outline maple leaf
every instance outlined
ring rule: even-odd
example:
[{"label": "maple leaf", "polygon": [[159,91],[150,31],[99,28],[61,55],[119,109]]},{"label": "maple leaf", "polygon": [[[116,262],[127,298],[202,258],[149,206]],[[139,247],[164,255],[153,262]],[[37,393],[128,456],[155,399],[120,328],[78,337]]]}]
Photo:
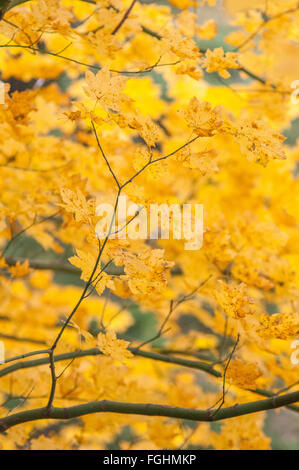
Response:
[{"label": "maple leaf", "polygon": [[150,250],[146,249],[138,256],[128,253],[125,257],[124,263],[125,271],[128,277],[128,283],[132,292],[137,295],[161,295],[167,284],[167,275],[169,270],[173,265],[173,263],[167,261],[163,258],[164,250],[157,249],[155,250]]},{"label": "maple leaf", "polygon": [[226,375],[228,381],[239,387],[246,388],[254,388],[256,380],[262,375],[261,371],[260,371],[255,363],[245,363],[235,358],[230,364],[227,370]]},{"label": "maple leaf", "polygon": [[8,109],[16,123],[23,124],[28,124],[30,117],[30,113],[36,109],[33,99],[37,93],[33,90],[27,90],[22,92],[16,91],[12,94],[12,97],[8,101]]},{"label": "maple leaf", "polygon": [[203,39],[211,40],[212,39],[216,36],[218,32],[218,28],[216,22],[213,20],[207,20],[203,25],[198,27],[197,32],[199,37]]},{"label": "maple leaf", "polygon": [[115,361],[123,362],[127,359],[133,357],[133,355],[128,349],[129,342],[117,338],[115,332],[109,331],[105,334],[100,332],[97,337],[97,342],[98,348],[102,351],[104,355],[112,357]]},{"label": "maple leaf", "polygon": [[5,258],[0,255],[0,268],[6,268],[8,266],[6,262]]},{"label": "maple leaf", "polygon": [[202,67],[205,68],[208,73],[218,72],[220,76],[224,78],[228,78],[231,76],[227,69],[234,69],[241,68],[237,61],[238,54],[231,52],[224,53],[222,46],[221,48],[217,48],[213,50],[208,49],[206,53],[205,59],[204,59]]},{"label": "maple leaf", "polygon": [[[86,252],[82,250],[76,249],[77,256],[73,256],[69,258],[68,259],[69,262],[80,269],[81,269],[82,273],[81,274],[81,279],[85,281],[88,281],[90,277],[94,267],[96,260],[97,256],[92,254],[91,252]],[[100,272],[100,268],[99,266],[95,275],[96,277]]]},{"label": "maple leaf", "polygon": [[187,58],[188,59],[198,59],[201,55],[198,47],[194,41],[190,38],[183,36],[178,30],[174,29],[165,29],[163,36],[162,42],[162,46],[166,51],[168,50],[179,57],[183,59]]},{"label": "maple leaf", "polygon": [[283,312],[283,313],[270,316],[266,314],[262,314],[259,319],[260,326],[257,331],[260,336],[266,338],[276,338],[285,340],[287,339],[296,337],[299,333],[299,313],[295,312]]},{"label": "maple leaf", "polygon": [[63,202],[63,203],[58,204],[62,207],[67,211],[72,213],[74,216],[76,221],[79,222],[91,223],[91,216],[94,212],[94,201],[87,201],[84,195],[78,187],[75,192],[67,188],[62,188],[60,192]]},{"label": "maple leaf", "polygon": [[121,103],[129,102],[130,98],[122,92],[127,81],[125,77],[118,75],[112,75],[107,67],[103,67],[96,75],[89,71],[86,72],[86,76],[87,86],[84,87],[86,94],[92,98],[97,100],[102,107],[108,112],[110,110],[117,111],[121,111]]},{"label": "maple leaf", "polygon": [[264,166],[266,166],[271,159],[284,159],[286,158],[284,150],[280,144],[285,140],[285,136],[267,127],[260,121],[251,121],[243,120],[237,125],[236,132],[241,151],[248,159],[250,161],[254,161]]},{"label": "maple leaf", "polygon": [[19,261],[18,260],[15,266],[8,267],[10,268],[8,269],[10,273],[13,277],[23,277],[27,276],[31,271],[32,273],[32,269],[30,269],[28,259],[22,263]]},{"label": "maple leaf", "polygon": [[213,109],[211,105],[207,102],[203,101],[199,101],[195,96],[190,101],[187,108],[178,112],[185,118],[188,123],[189,127],[191,127],[197,135],[204,137],[209,137],[214,135],[221,128],[222,122],[220,115],[220,110],[216,108]]},{"label": "maple leaf", "polygon": [[144,140],[150,147],[155,145],[161,137],[161,133],[159,127],[153,121],[149,115],[144,116],[136,111],[128,123],[130,127],[137,130],[140,135]]},{"label": "maple leaf", "polygon": [[72,20],[73,16],[67,8],[61,4],[60,0],[40,0],[37,4],[33,4],[31,8],[32,13],[34,20],[45,28],[49,30],[55,30],[65,35],[70,32],[70,21]]},{"label": "maple leaf", "polygon": [[238,285],[231,285],[227,284],[222,281],[218,281],[218,289],[215,293],[215,297],[224,311],[226,315],[231,316],[235,318],[242,318],[249,314],[253,314],[254,310],[250,305],[254,303],[254,299],[248,296],[247,291],[247,287],[245,283],[242,283]]}]

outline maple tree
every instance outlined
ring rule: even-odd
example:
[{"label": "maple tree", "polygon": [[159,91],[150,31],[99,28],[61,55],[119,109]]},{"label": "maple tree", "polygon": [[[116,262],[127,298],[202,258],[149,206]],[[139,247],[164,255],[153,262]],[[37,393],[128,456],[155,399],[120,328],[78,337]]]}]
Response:
[{"label": "maple tree", "polygon": [[[0,60],[5,99],[0,106],[0,245],[0,337],[5,345],[5,362],[0,365],[0,448],[5,449],[104,449],[117,438],[119,449],[151,449],[196,447],[222,449],[271,449],[271,438],[263,431],[267,410],[285,407],[295,415],[299,412],[298,364],[291,363],[291,342],[299,337],[299,255],[298,144],[284,140],[299,112],[291,100],[291,83],[299,77],[298,63],[295,59],[298,35],[299,0],[225,0],[222,7],[216,1],[176,0],[154,3],[131,0],[6,0],[0,2]],[[139,206],[149,208],[151,204],[204,204],[204,240],[201,250],[184,250],[184,240],[173,239],[141,240],[111,236],[121,194]],[[105,239],[98,240],[95,229],[100,219],[95,210],[99,203],[112,204],[111,227]],[[225,34],[221,30],[219,8],[230,26]],[[223,423],[217,433],[212,424],[216,421]],[[201,21],[201,12],[209,12],[208,19]],[[124,221],[129,226],[135,215]]]}]

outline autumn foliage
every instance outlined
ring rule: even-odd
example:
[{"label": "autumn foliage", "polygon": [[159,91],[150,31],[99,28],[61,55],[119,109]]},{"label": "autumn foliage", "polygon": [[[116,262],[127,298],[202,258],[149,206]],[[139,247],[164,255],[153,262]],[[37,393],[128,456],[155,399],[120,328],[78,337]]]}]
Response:
[{"label": "autumn foliage", "polygon": [[[107,445],[122,449],[205,448],[224,449],[271,449],[271,433],[264,431],[268,409],[273,414],[288,411],[293,420],[299,412],[298,361],[291,360],[293,343],[299,335],[299,150],[292,132],[299,108],[292,98],[292,83],[299,78],[298,47],[299,0],[202,0],[173,0],[153,3],[133,0],[62,0],[0,1],[0,60],[4,100],[0,107],[0,338],[5,350],[5,362],[0,365],[0,449],[106,449]],[[112,204],[114,222],[120,218],[118,207],[121,195],[146,210],[152,204],[204,204],[203,248],[186,251],[183,240],[116,237],[97,238],[95,229],[99,219],[95,208],[100,204]],[[138,213],[123,221],[133,231]]]}]

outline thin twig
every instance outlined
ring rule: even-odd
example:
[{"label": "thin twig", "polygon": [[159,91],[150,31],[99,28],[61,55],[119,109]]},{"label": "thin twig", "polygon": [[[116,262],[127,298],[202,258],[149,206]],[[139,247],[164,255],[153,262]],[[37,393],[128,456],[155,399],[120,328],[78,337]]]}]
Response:
[{"label": "thin twig", "polygon": [[123,17],[116,27],[114,29],[111,34],[114,35],[117,33],[127,19],[133,8],[136,2],[136,0],[133,0],[127,11],[125,13]]},{"label": "thin twig", "polygon": [[237,346],[239,342],[240,336],[238,333],[237,339],[231,352],[227,362],[225,366],[223,375],[222,392],[222,396],[221,401],[219,406],[216,410],[212,412],[212,416],[215,417],[222,407],[224,405],[225,401],[226,389],[225,391],[226,377],[227,370],[234,354]]}]

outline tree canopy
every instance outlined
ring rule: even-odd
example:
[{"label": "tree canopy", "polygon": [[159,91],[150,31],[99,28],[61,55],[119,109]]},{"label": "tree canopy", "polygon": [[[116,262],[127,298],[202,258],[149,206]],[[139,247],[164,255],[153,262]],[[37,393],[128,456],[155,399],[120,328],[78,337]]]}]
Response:
[{"label": "tree canopy", "polygon": [[[298,127],[298,44],[299,0],[169,0],[153,2],[140,0],[1,0],[0,5],[0,51],[2,98],[0,106],[0,336],[4,358],[0,368],[0,448],[5,449],[123,449],[201,448],[224,449],[271,449],[271,434],[264,429],[268,410],[287,409],[293,419],[299,411],[299,149],[295,134]],[[151,237],[136,237],[140,210],[124,215],[119,208],[122,197],[148,214],[151,205],[203,205],[203,242],[200,249],[186,249],[184,239]],[[113,207],[105,238],[99,239],[95,230],[101,218],[96,208],[101,204]]]}]

